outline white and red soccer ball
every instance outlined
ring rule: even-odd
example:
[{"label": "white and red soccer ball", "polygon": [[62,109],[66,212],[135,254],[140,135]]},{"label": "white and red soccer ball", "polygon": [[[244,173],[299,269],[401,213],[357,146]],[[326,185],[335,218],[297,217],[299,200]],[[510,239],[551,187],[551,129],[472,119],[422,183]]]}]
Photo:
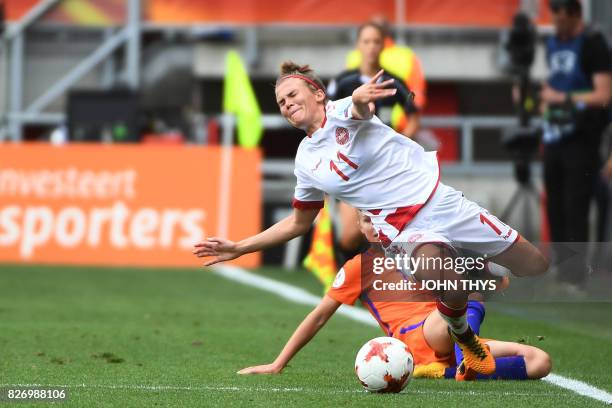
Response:
[{"label": "white and red soccer ball", "polygon": [[404,389],[412,377],[414,366],[413,357],[406,344],[399,340],[391,337],[379,337],[370,340],[362,346],[357,354],[355,364],[355,371],[358,378],[364,388],[368,391],[375,392],[398,393]]}]

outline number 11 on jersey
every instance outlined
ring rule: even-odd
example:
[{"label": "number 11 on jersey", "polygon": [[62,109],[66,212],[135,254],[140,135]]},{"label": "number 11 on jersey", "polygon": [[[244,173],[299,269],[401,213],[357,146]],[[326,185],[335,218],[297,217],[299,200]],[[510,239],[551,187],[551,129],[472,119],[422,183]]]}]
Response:
[{"label": "number 11 on jersey", "polygon": [[485,223],[490,226],[497,235],[501,235],[501,230],[487,217],[484,213],[480,213],[480,221],[482,224],[486,224]]},{"label": "number 11 on jersey", "polygon": [[[348,165],[354,169],[358,169],[359,166],[348,158],[348,157],[338,151],[337,154],[338,159],[343,161],[348,164]],[[343,180],[348,181],[350,178],[339,169],[333,161],[334,160],[330,160],[330,170],[334,170]]]}]

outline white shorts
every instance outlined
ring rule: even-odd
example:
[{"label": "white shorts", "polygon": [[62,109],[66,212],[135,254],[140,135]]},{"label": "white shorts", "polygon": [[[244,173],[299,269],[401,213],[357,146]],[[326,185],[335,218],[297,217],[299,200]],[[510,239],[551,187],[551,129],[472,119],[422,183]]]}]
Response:
[{"label": "white shorts", "polygon": [[451,247],[455,253],[459,254],[463,253],[481,257],[486,259],[502,253],[518,240],[520,236],[518,232],[475,203],[465,198],[463,194],[451,187],[440,183],[436,191],[427,204],[419,211],[415,217],[393,241],[386,249],[387,256],[395,256],[399,254],[406,254],[410,257],[415,249],[425,243],[441,243]]}]

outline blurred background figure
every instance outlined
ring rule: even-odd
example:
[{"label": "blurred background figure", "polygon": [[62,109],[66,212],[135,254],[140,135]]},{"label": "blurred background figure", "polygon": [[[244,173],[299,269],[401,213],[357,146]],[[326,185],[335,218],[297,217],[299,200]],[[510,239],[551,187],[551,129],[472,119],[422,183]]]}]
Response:
[{"label": "blurred background figure", "polygon": [[[612,189],[610,185],[612,181],[612,105],[609,109],[608,125],[606,129],[603,133],[601,148],[601,156],[605,158],[600,174],[597,175],[597,181],[595,191],[595,199],[597,212],[596,235],[597,246],[593,256],[596,271],[604,275],[612,276],[612,254],[607,249],[606,243],[612,241],[612,222],[610,202],[612,201]],[[610,53],[612,56],[612,49]]]},{"label": "blurred background figure", "polygon": [[[401,79],[409,90],[414,93],[414,104],[420,112],[426,107],[427,91],[425,78],[420,61],[416,54],[410,47],[397,45],[394,40],[389,22],[384,14],[376,14],[369,23],[380,28],[383,35],[383,47],[378,56],[380,66],[389,74]],[[395,130],[409,137],[414,137],[419,128],[419,115],[415,112],[404,112],[403,116],[397,113],[392,124]],[[347,70],[356,69],[361,66],[364,53],[359,45],[358,39],[358,47],[347,55],[346,64]]]},{"label": "blurred background figure", "polygon": [[397,93],[391,97],[376,102],[376,115],[386,124],[410,138],[415,136],[419,123],[418,109],[414,104],[415,95],[403,80],[387,71],[381,64],[381,55],[384,49],[385,39],[385,32],[382,26],[369,21],[358,29],[357,42],[357,50],[360,56],[360,62],[357,68],[347,70],[331,81],[328,90],[329,97],[333,100],[349,97],[355,89],[365,83],[381,69],[385,69],[381,82],[391,79],[395,80],[393,87],[397,88]]},{"label": "blurred background figure", "polygon": [[[601,160],[599,151],[602,132],[607,124],[610,95],[612,64],[607,46],[603,35],[585,24],[582,17],[582,6],[579,0],[551,0],[550,5],[555,33],[546,41],[546,53],[549,72],[541,91],[544,120],[544,180],[547,197],[547,212],[552,242],[587,242],[589,238],[589,210],[595,189],[600,181]],[[579,288],[584,285],[587,275],[586,264],[568,263],[559,269],[559,280]]]}]

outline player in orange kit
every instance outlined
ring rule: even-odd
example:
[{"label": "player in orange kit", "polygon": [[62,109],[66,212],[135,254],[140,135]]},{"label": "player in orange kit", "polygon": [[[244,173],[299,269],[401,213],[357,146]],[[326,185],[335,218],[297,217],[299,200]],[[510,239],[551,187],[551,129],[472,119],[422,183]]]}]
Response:
[{"label": "player in orange kit", "polygon": [[[426,291],[414,290],[410,301],[401,301],[407,297],[405,292],[383,291],[375,294],[377,286],[396,284],[407,279],[398,270],[372,273],[372,260],[383,251],[377,247],[378,238],[369,218],[361,213],[360,217],[360,229],[373,244],[369,251],[350,260],[341,268],[332,287],[318,305],[300,324],[275,360],[269,364],[250,367],[240,370],[238,374],[267,374],[280,373],[297,352],[310,341],[342,304],[353,305],[358,298],[378,323],[387,336],[395,337],[407,344],[414,358],[416,377],[455,378],[460,381],[476,379],[478,375],[461,363],[455,368],[453,341],[448,331],[448,325],[440,315],[435,301],[428,301],[430,294]],[[547,353],[535,347],[517,343],[482,339],[496,360],[496,371],[491,375],[478,377],[500,379],[539,379],[549,374],[551,367],[550,359]],[[481,302],[471,302],[475,310],[481,310],[484,318],[484,309]],[[387,272],[391,279],[380,279]]]}]

